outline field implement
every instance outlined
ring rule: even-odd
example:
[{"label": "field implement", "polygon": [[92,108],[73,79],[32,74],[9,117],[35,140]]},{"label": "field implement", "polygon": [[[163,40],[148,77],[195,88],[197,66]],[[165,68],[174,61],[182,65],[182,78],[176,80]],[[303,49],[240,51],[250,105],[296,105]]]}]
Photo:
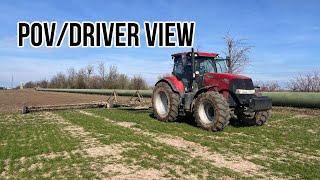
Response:
[{"label": "field implement", "polygon": [[[120,93],[126,91],[121,89],[119,94],[118,90],[113,90],[109,92],[104,94],[105,95],[109,95],[106,99],[106,101],[93,102],[89,103],[67,104],[53,105],[31,106],[24,105],[21,110],[21,113],[24,114],[31,112],[43,111],[60,110],[76,109],[97,108],[112,108],[133,109],[147,109],[151,108],[150,103],[146,102],[143,97],[142,93],[140,91],[136,91],[124,94],[125,93]],[[125,96],[131,95],[131,98],[126,102],[121,102],[118,100],[118,96],[122,95],[120,96]],[[37,88],[38,91],[65,92],[63,91],[59,91],[59,89],[47,89]]]}]

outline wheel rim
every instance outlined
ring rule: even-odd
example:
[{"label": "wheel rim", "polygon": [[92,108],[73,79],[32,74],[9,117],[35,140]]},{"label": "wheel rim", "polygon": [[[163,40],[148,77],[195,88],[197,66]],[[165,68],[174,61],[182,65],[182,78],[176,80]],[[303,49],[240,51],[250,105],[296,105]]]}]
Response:
[{"label": "wheel rim", "polygon": [[201,120],[204,124],[209,124],[214,122],[215,121],[215,117],[214,106],[209,102],[204,102],[200,104],[198,112],[199,112],[199,116]]},{"label": "wheel rim", "polygon": [[162,91],[160,91],[156,94],[155,101],[155,107],[159,115],[162,116],[162,117],[167,115],[169,110],[169,101],[166,93]]}]

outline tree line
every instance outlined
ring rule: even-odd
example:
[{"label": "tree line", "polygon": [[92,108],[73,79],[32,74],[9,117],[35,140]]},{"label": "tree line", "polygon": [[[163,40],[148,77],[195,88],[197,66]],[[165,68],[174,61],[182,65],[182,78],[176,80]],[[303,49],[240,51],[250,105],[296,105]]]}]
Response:
[{"label": "tree line", "polygon": [[320,73],[317,71],[315,71],[310,73],[300,74],[298,76],[294,77],[287,82],[285,86],[286,87],[281,87],[277,81],[268,81],[262,82],[264,81],[258,81],[254,82],[255,85],[259,87],[261,91],[271,92],[276,91],[283,91],[287,90],[295,92],[320,92]]},{"label": "tree line", "polygon": [[112,65],[107,68],[104,63],[99,63],[97,67],[93,66],[94,65],[89,65],[84,68],[77,70],[74,68],[70,68],[64,73],[60,72],[53,76],[50,80],[30,81],[25,83],[24,87],[27,88],[41,87],[44,88],[59,88],[82,89],[133,89],[137,90],[142,89],[149,89],[146,81],[141,75],[136,75],[130,78],[125,74],[119,72],[117,66]]}]

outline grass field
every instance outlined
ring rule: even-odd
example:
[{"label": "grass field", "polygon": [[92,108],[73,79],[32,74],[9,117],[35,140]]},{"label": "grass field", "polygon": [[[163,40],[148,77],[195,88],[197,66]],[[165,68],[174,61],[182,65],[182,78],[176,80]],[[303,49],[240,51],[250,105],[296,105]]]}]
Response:
[{"label": "grass field", "polygon": [[232,178],[289,178],[320,179],[320,133],[319,129],[320,121],[319,110],[283,109],[274,111],[270,120],[266,125],[259,127],[228,126],[223,132],[212,133],[199,129],[190,122],[186,120],[176,123],[162,123],[152,118],[150,111],[141,111],[94,109],[84,110],[45,112],[33,113],[24,115],[16,114],[0,114],[0,179],[5,178],[105,178],[127,179],[134,177],[138,179],[181,178],[193,179],[204,178],[219,178],[223,179]]}]

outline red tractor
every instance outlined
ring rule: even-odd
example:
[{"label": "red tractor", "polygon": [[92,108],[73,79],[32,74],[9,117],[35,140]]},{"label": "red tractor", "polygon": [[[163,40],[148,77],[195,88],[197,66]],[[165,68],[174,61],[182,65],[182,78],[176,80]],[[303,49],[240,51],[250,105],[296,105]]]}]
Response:
[{"label": "red tractor", "polygon": [[230,58],[221,59],[216,53],[196,52],[192,51],[188,52],[173,54],[174,65],[172,75],[164,77],[156,83],[153,91],[152,100],[154,114],[157,119],[161,121],[173,121],[177,120],[178,116],[185,116],[188,114],[193,114],[197,125],[204,129],[212,131],[218,131],[223,130],[226,125],[228,125],[230,118],[253,125],[263,125],[267,120],[269,116],[269,111],[272,107],[271,99],[257,93],[254,86],[251,78],[245,76],[227,73],[230,62]]}]

